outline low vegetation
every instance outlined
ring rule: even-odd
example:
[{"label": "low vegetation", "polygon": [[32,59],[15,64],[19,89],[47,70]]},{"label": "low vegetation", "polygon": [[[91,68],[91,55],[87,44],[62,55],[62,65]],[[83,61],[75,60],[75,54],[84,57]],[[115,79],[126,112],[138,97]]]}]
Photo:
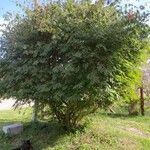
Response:
[{"label": "low vegetation", "polygon": [[15,122],[20,122],[24,123],[24,132],[20,135],[13,137],[9,137],[5,135],[1,132],[0,135],[0,150],[11,150],[11,148],[16,147],[20,143],[22,139],[31,139],[34,149],[39,150],[110,150],[108,149],[115,150],[149,150],[150,144],[150,128],[149,124],[150,120],[150,110],[147,110],[145,117],[138,116],[134,117],[129,117],[122,114],[110,115],[105,112],[98,112],[88,116],[82,121],[85,127],[81,127],[77,130],[72,133],[65,132],[55,121],[48,122],[42,121],[37,124],[30,123],[31,115],[31,110],[27,109],[23,109],[20,114],[20,110],[12,111],[1,111],[0,120],[0,129],[3,125]]}]

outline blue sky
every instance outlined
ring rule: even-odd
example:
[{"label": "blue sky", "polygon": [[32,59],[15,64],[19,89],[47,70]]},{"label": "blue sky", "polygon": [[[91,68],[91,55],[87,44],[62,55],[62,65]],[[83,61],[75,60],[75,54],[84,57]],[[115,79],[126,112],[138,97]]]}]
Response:
[{"label": "blue sky", "polygon": [[[15,1],[16,0],[0,0],[0,17],[2,17],[5,12],[10,11],[17,11],[20,9],[16,6]],[[23,1],[24,0],[19,0],[19,2]]]}]

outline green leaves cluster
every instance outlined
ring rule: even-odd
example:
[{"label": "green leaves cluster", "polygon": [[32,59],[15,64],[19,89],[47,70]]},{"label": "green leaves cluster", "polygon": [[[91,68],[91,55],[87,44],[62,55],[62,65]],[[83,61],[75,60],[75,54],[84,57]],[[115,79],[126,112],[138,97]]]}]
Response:
[{"label": "green leaves cluster", "polygon": [[37,100],[42,106],[49,105],[53,114],[58,118],[59,122],[69,128],[76,126],[77,122],[84,116],[94,111],[99,107],[106,107],[116,100],[127,97],[132,97],[140,77],[139,72],[139,66],[141,62],[141,55],[146,52],[144,48],[146,43],[141,37],[144,32],[145,25],[137,21],[136,19],[129,21],[124,17],[119,14],[113,6],[104,6],[102,0],[95,4],[91,4],[89,1],[76,2],[68,1],[64,3],[54,3],[44,6],[40,6],[35,10],[26,9],[26,16],[22,18],[21,17],[17,17],[10,22],[3,34],[1,45],[1,49],[4,54],[0,61],[0,92],[1,96],[14,97],[19,101]]}]

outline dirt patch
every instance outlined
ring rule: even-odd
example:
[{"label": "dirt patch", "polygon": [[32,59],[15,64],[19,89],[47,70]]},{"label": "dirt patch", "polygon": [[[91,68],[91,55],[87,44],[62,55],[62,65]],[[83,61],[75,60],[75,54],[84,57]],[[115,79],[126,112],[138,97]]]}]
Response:
[{"label": "dirt patch", "polygon": [[149,138],[150,138],[150,134],[146,133],[145,133],[139,129],[130,127],[128,127],[122,128],[121,126],[121,128],[122,130],[127,131],[142,137]]}]

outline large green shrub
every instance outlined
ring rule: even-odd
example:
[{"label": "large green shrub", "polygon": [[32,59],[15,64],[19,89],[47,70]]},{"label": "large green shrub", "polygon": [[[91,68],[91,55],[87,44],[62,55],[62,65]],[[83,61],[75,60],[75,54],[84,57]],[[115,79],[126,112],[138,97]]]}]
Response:
[{"label": "large green shrub", "polygon": [[30,100],[38,101],[42,109],[45,105],[49,105],[53,114],[56,116],[60,123],[69,128],[76,126],[79,120],[84,116],[94,111],[99,107],[106,107],[116,100],[130,96],[135,92],[134,84],[132,84],[136,78],[139,78],[139,65],[141,61],[141,54],[145,52],[144,48],[145,44],[140,38],[144,30],[144,25],[135,19],[129,21],[127,18],[119,14],[113,6],[104,6],[102,1],[95,4],[86,1],[78,2],[67,1],[66,3],[53,3],[46,6],[39,6],[34,10],[27,9],[24,17],[17,16],[11,20],[2,36],[1,49],[4,55],[1,60],[0,67],[1,78],[0,83],[0,92],[1,96],[14,97],[19,101],[27,102]]}]

